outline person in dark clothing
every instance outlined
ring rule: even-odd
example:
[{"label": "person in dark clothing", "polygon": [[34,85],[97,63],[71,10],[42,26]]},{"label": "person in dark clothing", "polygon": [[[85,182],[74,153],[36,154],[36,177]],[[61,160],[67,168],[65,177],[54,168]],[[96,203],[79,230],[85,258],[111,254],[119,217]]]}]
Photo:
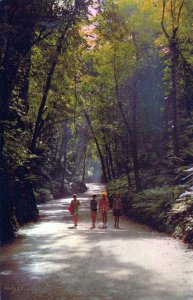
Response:
[{"label": "person in dark clothing", "polygon": [[117,194],[114,199],[113,204],[113,214],[115,222],[114,226],[115,228],[119,228],[119,219],[122,214],[122,202],[119,194]]},{"label": "person in dark clothing", "polygon": [[111,210],[113,206],[114,197],[115,195],[112,194],[108,196],[109,202],[109,206]]},{"label": "person in dark clothing", "polygon": [[91,197],[93,197],[90,202],[91,215],[92,223],[92,227],[90,228],[95,228],[95,226],[97,215],[97,204],[98,206],[96,198],[98,196],[94,195]]}]

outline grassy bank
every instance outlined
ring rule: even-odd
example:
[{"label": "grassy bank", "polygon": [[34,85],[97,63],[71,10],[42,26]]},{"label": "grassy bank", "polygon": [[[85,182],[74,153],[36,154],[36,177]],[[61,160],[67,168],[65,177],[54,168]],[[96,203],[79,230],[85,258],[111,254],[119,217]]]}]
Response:
[{"label": "grassy bank", "polygon": [[120,193],[123,201],[123,210],[125,215],[135,220],[148,225],[160,231],[170,233],[174,238],[179,238],[188,243],[193,245],[193,188],[188,188],[186,185],[157,187],[145,190],[139,193],[135,193],[127,188],[126,180],[125,179],[113,181],[108,185],[108,190],[109,194]]}]

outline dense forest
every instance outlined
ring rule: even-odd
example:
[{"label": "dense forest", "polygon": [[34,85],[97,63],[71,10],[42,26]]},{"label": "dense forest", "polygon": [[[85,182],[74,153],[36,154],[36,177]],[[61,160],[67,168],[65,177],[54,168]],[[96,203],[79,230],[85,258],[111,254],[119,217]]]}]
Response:
[{"label": "dense forest", "polygon": [[37,203],[66,195],[74,191],[84,191],[86,181],[93,180],[96,173],[107,186],[110,194],[117,192],[122,193],[125,214],[159,229],[168,231],[188,242],[193,241],[193,198],[192,194],[193,152],[193,2],[189,0],[116,0],[93,1],[69,0],[5,0],[0,2],[0,158],[1,240],[5,240],[13,236],[18,226],[38,219]]}]

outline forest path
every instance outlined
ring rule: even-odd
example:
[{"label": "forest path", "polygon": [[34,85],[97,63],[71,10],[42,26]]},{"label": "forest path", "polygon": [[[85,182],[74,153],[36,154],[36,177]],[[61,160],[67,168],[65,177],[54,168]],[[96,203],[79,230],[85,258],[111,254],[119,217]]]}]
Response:
[{"label": "forest path", "polygon": [[187,249],[187,245],[159,233],[153,231],[147,227],[121,218],[120,229],[113,229],[112,213],[109,211],[108,225],[107,229],[102,229],[99,221],[96,229],[90,229],[91,225],[89,211],[89,201],[91,194],[101,192],[104,186],[91,184],[88,191],[80,196],[81,208],[79,225],[77,229],[71,229],[72,222],[67,209],[70,198],[50,202],[40,206],[40,221],[25,228],[20,231],[20,237],[13,242],[1,248],[1,300],[8,300],[48,300],[61,300],[65,299],[94,300],[193,300],[193,252]]}]

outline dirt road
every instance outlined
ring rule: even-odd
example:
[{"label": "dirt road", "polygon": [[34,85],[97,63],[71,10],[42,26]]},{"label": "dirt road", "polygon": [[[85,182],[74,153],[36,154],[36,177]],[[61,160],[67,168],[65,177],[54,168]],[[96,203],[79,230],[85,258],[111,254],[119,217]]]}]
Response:
[{"label": "dirt road", "polygon": [[28,226],[20,231],[20,237],[13,242],[1,248],[1,300],[35,300],[39,299],[58,300],[68,299],[95,300],[193,300],[193,252],[187,249],[187,246],[180,242],[153,231],[147,227],[132,222],[122,218],[120,223],[121,229],[113,229],[112,213],[109,211],[108,227],[103,230],[99,220],[96,229],[91,229],[88,200],[91,194],[101,192],[103,186],[90,184],[88,192],[80,196],[81,206],[81,212],[79,225],[77,229],[72,228],[72,222],[67,209],[70,199],[57,200],[40,206],[41,219],[38,223]]}]

